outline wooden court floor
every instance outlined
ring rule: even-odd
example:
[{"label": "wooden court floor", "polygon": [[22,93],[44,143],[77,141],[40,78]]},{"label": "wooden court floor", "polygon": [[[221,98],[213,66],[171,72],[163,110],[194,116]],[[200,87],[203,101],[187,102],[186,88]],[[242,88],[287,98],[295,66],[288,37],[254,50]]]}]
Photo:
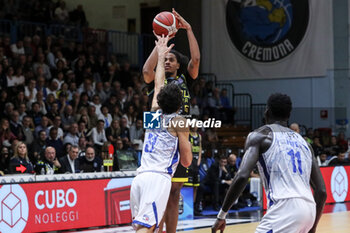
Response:
[{"label": "wooden court floor", "polygon": [[[346,212],[342,212],[332,213],[323,214],[317,228],[317,233],[350,233],[350,211]],[[225,232],[230,233],[250,233],[250,232],[254,233],[256,228],[259,223],[255,222],[251,223],[232,225],[226,226]],[[201,229],[186,231],[186,233],[206,233],[211,232],[211,228],[203,228]]]}]

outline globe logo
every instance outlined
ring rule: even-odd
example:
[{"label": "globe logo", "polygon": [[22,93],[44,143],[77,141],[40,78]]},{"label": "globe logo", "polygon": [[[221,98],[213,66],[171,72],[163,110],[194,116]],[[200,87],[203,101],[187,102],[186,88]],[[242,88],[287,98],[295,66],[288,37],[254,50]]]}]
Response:
[{"label": "globe logo", "polygon": [[348,178],[346,171],[344,167],[338,166],[340,167],[335,167],[332,173],[331,180],[331,189],[332,195],[336,203],[337,202],[343,202],[345,199],[347,195],[348,191]]},{"label": "globe logo", "polygon": [[24,191],[19,184],[13,184],[11,185],[3,185],[0,189],[0,232],[13,233],[22,232],[25,227],[27,223],[29,210],[27,197]]},{"label": "globe logo", "polygon": [[274,62],[282,59],[288,56],[298,47],[305,35],[308,27],[309,19],[309,0],[228,0],[226,6],[226,28],[231,40],[240,53],[249,59],[259,62]]},{"label": "globe logo", "polygon": [[291,27],[293,17],[293,13],[292,6],[289,0],[269,1],[271,0],[256,0],[256,2],[252,2],[246,1],[246,3],[241,5],[241,13],[239,17],[241,24],[242,30],[245,37],[253,42],[261,44],[268,44],[275,43],[284,37],[287,33]]}]

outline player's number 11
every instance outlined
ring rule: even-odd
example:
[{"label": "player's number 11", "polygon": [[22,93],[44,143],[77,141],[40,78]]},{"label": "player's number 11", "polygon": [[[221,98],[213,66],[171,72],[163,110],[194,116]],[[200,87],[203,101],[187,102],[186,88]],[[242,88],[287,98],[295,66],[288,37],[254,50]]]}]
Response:
[{"label": "player's number 11", "polygon": [[288,153],[288,154],[291,158],[293,167],[293,172],[295,173],[297,172],[296,161],[294,160],[297,160],[298,168],[299,173],[302,174],[301,159],[300,152],[296,152],[295,154],[294,150],[290,150]]}]

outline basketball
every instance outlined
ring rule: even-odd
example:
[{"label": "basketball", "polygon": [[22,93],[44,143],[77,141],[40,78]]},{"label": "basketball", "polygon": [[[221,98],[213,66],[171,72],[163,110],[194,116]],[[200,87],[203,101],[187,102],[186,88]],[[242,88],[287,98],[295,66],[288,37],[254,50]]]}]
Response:
[{"label": "basketball", "polygon": [[178,21],[174,15],[170,12],[165,11],[156,15],[153,21],[153,29],[156,34],[160,36],[163,35],[168,36],[166,35],[173,36],[176,34],[178,26]]}]

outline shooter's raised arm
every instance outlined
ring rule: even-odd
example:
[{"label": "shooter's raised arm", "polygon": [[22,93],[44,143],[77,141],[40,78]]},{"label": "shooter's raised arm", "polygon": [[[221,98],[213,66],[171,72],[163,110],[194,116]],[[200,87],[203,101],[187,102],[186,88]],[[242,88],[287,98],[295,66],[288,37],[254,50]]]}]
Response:
[{"label": "shooter's raised arm", "polygon": [[167,44],[169,40],[169,36],[163,37],[157,36],[158,41],[155,41],[156,46],[155,49],[156,54],[157,52],[158,59],[157,66],[155,74],[155,84],[154,95],[153,97],[151,111],[155,111],[160,108],[157,102],[157,96],[160,90],[164,85],[165,74],[165,70],[164,65],[165,57],[169,51],[173,48],[174,44],[171,44],[168,48]]}]

